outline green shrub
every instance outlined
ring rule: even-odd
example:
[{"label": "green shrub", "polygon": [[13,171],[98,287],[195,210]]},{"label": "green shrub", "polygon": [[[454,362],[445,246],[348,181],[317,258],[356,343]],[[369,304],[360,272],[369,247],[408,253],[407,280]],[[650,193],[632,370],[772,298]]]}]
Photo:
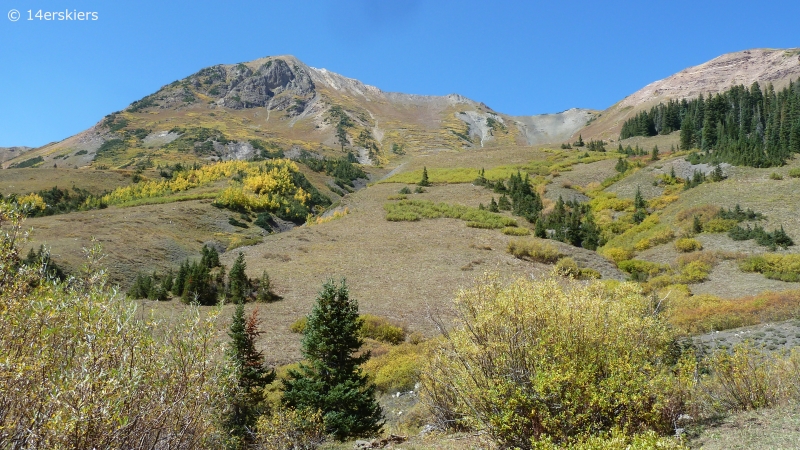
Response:
[{"label": "green shrub", "polygon": [[550,444],[563,445],[604,435],[615,429],[631,433],[641,432],[672,433],[674,420],[682,411],[685,375],[681,369],[669,365],[675,358],[670,352],[674,338],[669,326],[652,309],[651,300],[640,294],[636,286],[625,282],[612,289],[598,282],[587,284],[551,279],[536,281],[519,280],[509,285],[496,277],[488,277],[478,281],[477,286],[458,295],[453,311],[456,326],[448,328],[441,341],[436,344],[421,370],[422,394],[438,422],[443,425],[485,430],[502,448],[530,448]]},{"label": "green shrub", "polygon": [[361,337],[374,339],[378,341],[396,345],[404,341],[406,333],[403,327],[399,325],[391,323],[387,318],[368,314],[360,315],[362,321],[361,328]]},{"label": "green shrub", "polygon": [[303,333],[305,330],[307,322],[307,317],[303,316],[291,324],[289,328],[292,333]]},{"label": "green shrub", "polygon": [[796,254],[776,254],[769,253],[761,255],[752,256],[744,260],[740,265],[740,269],[746,272],[754,272],[761,273],[768,278],[791,282],[800,281],[800,255]]},{"label": "green shrub", "polygon": [[610,260],[617,264],[618,264],[622,261],[628,260],[632,258],[633,254],[632,252],[623,248],[615,247],[609,247],[607,248],[603,248],[600,253],[605,257]]},{"label": "green shrub", "polygon": [[707,403],[718,412],[728,412],[763,408],[775,405],[789,393],[785,389],[793,383],[797,374],[782,379],[781,361],[773,355],[744,344],[737,344],[731,351],[719,350],[709,357],[705,364],[711,372],[711,376],[705,380],[703,392],[709,397]]},{"label": "green shrub", "polygon": [[408,195],[412,193],[411,188],[410,190],[408,186],[405,186],[399,190],[398,193],[399,194]]},{"label": "green shrub", "polygon": [[783,176],[775,172],[774,172],[772,173],[771,173],[769,178],[773,180],[783,180]]},{"label": "green shrub", "polygon": [[581,268],[580,271],[580,278],[588,280],[589,279],[598,279],[602,278],[602,276],[600,272],[594,269],[588,268]]},{"label": "green shrub", "polygon": [[501,231],[503,234],[513,236],[525,236],[530,235],[530,231],[528,228],[520,227],[504,227]]},{"label": "green shrub", "polygon": [[321,412],[313,412],[291,408],[284,408],[261,416],[258,420],[254,440],[257,448],[265,450],[306,449],[314,449],[319,447],[326,439],[325,429]]},{"label": "green shrub", "polygon": [[570,257],[561,257],[557,262],[555,266],[556,272],[561,276],[567,277],[571,277],[576,279],[580,278],[581,274],[580,269],[574,259]]},{"label": "green shrub", "polygon": [[231,382],[218,351],[220,339],[217,308],[203,313],[193,306],[166,322],[142,316],[135,303],[124,298],[109,284],[99,263],[103,251],[97,245],[87,250],[88,260],[79,275],[65,284],[52,279],[42,283],[43,268],[18,265],[18,247],[25,244],[20,214],[13,206],[0,202],[0,268],[0,347],[3,353],[0,369],[0,410],[0,448],[199,448],[215,439],[218,431],[216,417],[225,386]]},{"label": "green shrub", "polygon": [[511,240],[508,245],[507,251],[516,257],[522,259],[526,258],[543,263],[554,263],[562,256],[558,250],[552,245],[540,239],[534,240]]},{"label": "green shrub", "polygon": [[632,275],[636,279],[641,279],[638,277],[644,277],[644,279],[654,276],[668,269],[668,267],[664,265],[652,262],[642,260],[630,259],[632,260],[620,261],[618,264],[618,268]]},{"label": "green shrub", "polygon": [[695,251],[702,250],[702,244],[698,240],[690,238],[681,238],[674,243],[676,250],[686,253]]},{"label": "green shrub", "polygon": [[789,170],[788,175],[793,178],[800,178],[800,168],[793,168]]},{"label": "green shrub", "polygon": [[364,364],[364,371],[370,375],[378,390],[383,393],[389,393],[413,390],[415,385],[419,380],[419,371],[423,348],[423,346],[404,343],[390,349],[387,353],[371,359]]},{"label": "green shrub", "polygon": [[704,224],[702,226],[702,231],[710,233],[724,233],[729,231],[737,225],[738,221],[734,219],[725,219],[717,217],[709,220]]},{"label": "green shrub", "polygon": [[711,265],[703,261],[698,260],[696,261],[692,261],[681,268],[679,283],[688,284],[698,283],[706,280],[712,268]]}]

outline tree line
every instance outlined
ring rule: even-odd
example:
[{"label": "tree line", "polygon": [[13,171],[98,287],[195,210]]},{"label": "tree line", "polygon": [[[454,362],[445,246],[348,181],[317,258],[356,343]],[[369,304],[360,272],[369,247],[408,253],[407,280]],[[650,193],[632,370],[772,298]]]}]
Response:
[{"label": "tree line", "polygon": [[717,163],[721,162],[756,167],[781,166],[793,153],[800,153],[800,81],[794,81],[778,92],[770,83],[763,88],[757,83],[753,83],[749,89],[742,85],[735,86],[723,92],[693,99],[672,100],[658,104],[647,111],[643,111],[623,124],[619,139],[637,136],[654,136],[680,130],[680,149],[699,148],[703,153],[704,162]]}]

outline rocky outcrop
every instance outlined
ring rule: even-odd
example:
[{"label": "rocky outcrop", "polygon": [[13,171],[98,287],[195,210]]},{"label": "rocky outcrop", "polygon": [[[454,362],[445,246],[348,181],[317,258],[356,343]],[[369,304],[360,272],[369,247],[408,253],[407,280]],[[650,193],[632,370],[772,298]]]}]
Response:
[{"label": "rocky outcrop", "polygon": [[574,134],[584,127],[592,120],[598,116],[597,111],[575,108],[574,108],[555,114],[546,114],[530,116],[520,116],[514,117],[517,126],[529,145],[561,142],[572,138]]}]

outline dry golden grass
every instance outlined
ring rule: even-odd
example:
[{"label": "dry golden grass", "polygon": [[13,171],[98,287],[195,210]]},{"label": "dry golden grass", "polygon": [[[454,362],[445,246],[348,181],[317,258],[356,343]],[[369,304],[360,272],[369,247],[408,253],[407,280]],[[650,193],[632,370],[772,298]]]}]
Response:
[{"label": "dry golden grass", "polygon": [[[107,190],[111,190],[117,187],[126,185],[131,183],[132,171],[122,171],[60,168],[54,169],[52,167],[39,169],[33,168],[0,170],[0,193],[6,196],[10,194],[26,194],[55,187],[62,189],[69,189],[75,187],[88,190],[97,194]],[[148,172],[149,177],[158,174]]]}]

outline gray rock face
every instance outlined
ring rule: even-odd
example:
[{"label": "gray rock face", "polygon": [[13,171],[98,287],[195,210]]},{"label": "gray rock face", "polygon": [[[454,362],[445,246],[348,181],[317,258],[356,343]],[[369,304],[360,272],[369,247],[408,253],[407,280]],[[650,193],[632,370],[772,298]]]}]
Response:
[{"label": "gray rock face", "polygon": [[[309,75],[301,68],[297,66],[293,68],[283,60],[275,59],[267,62],[254,73],[235,73],[233,79],[237,81],[227,93],[222,101],[224,106],[236,109],[263,107],[281,110],[294,107],[293,112],[301,113],[305,102],[296,102],[292,96],[306,97],[314,93],[314,84]],[[288,94],[279,99],[275,99],[282,94]]]},{"label": "gray rock face", "polygon": [[596,114],[592,111],[583,109],[574,108],[563,112],[555,114],[546,114],[531,116],[519,116],[514,118],[517,126],[524,136],[529,145],[560,142],[571,138],[575,133],[586,125]]}]

